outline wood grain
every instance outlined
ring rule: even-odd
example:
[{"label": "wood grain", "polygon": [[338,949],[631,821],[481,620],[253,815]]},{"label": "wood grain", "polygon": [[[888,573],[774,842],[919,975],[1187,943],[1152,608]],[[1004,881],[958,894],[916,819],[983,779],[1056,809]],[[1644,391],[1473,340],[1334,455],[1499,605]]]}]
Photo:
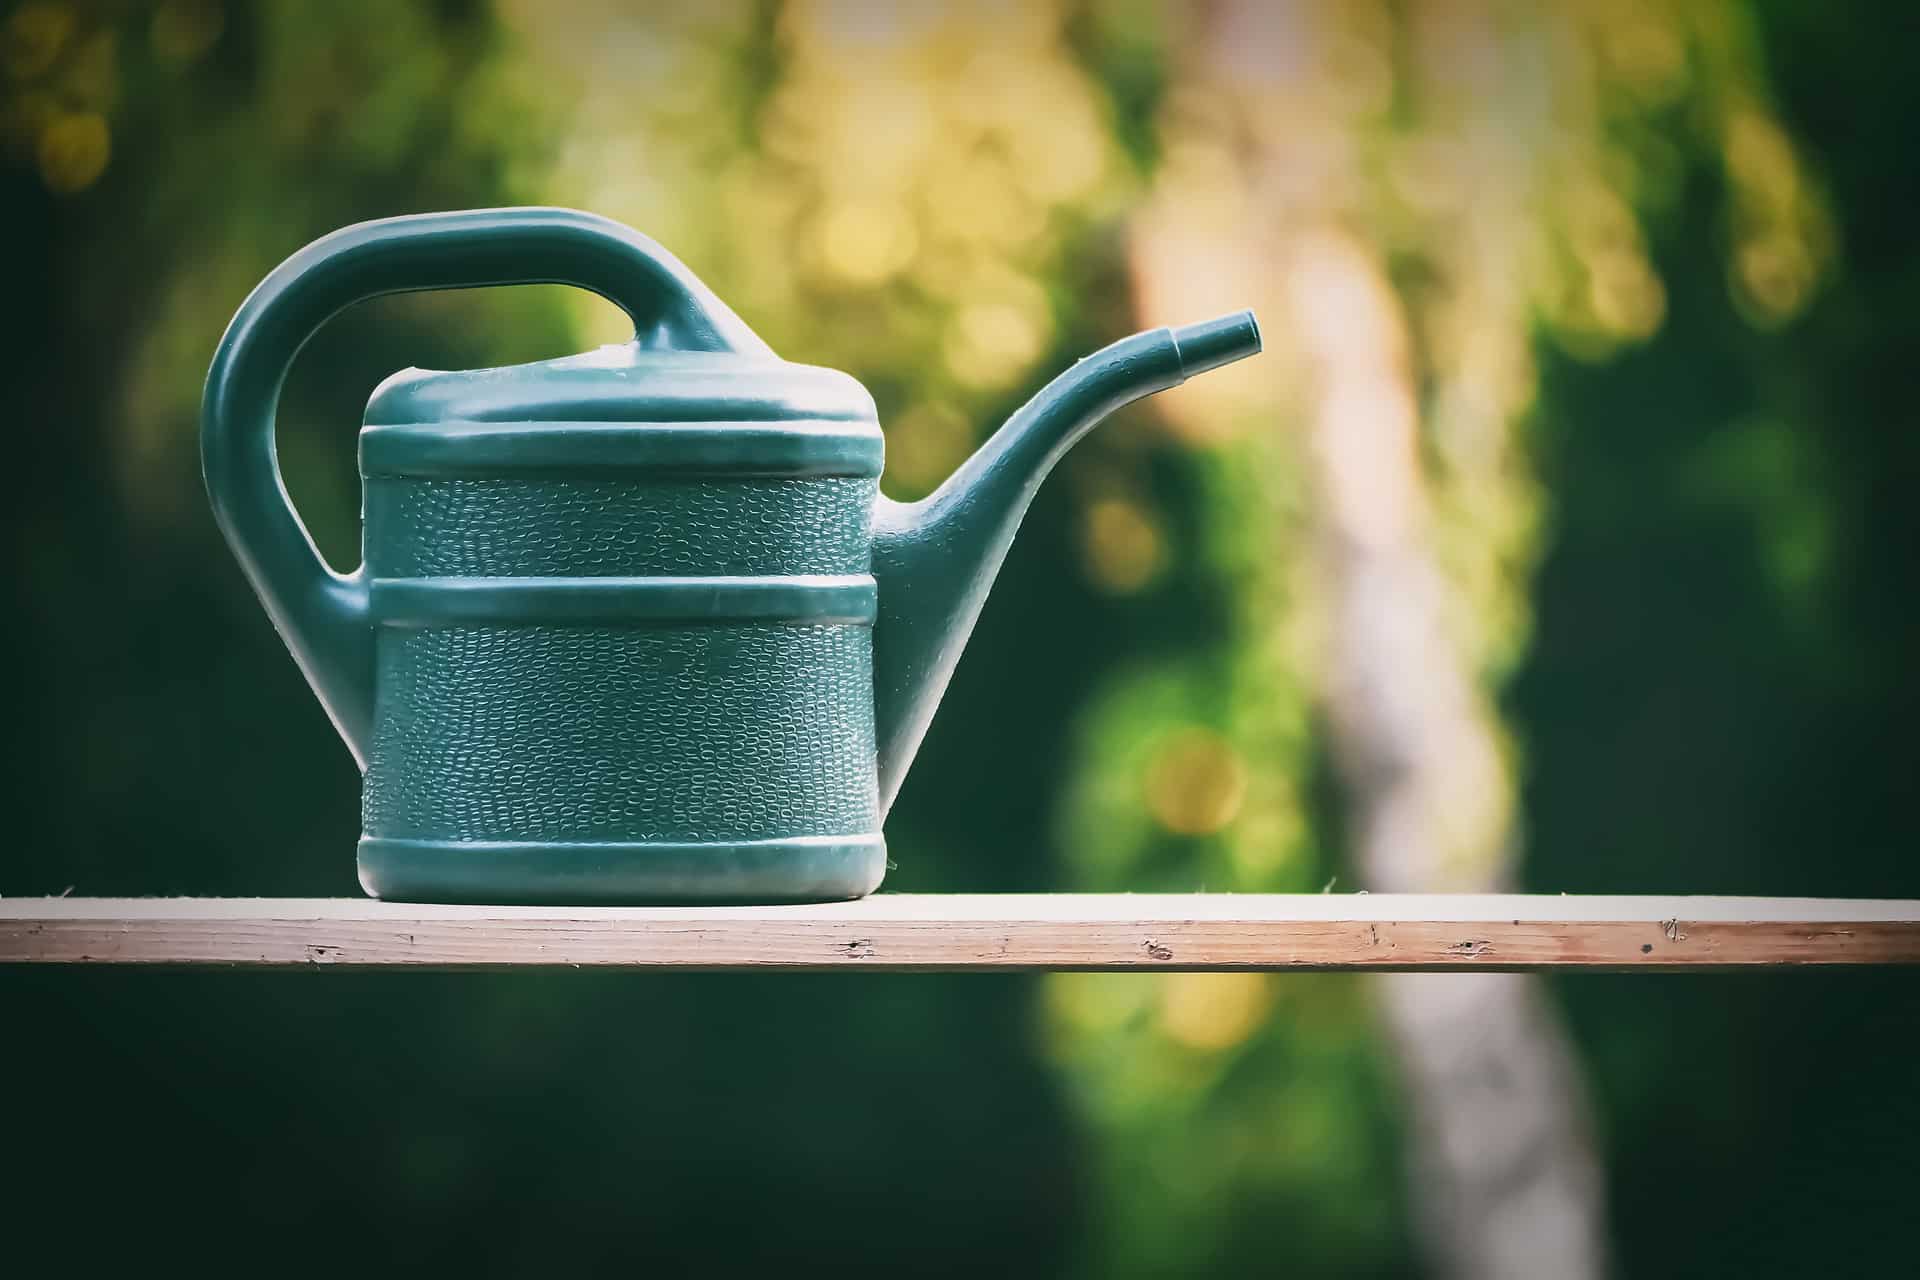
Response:
[{"label": "wood grain", "polygon": [[579,908],[428,906],[341,899],[0,898],[0,963],[489,968],[609,966],[701,970],[1406,970],[1449,971],[1575,968],[1652,971],[1788,966],[1920,964],[1920,902],[1907,900],[1479,895],[882,895],[859,902],[808,906],[693,908]]}]

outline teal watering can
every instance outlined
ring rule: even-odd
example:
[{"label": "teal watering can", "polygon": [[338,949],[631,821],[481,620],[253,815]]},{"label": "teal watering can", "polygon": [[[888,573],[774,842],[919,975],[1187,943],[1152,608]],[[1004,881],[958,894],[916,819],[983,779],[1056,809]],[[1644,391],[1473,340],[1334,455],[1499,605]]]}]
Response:
[{"label": "teal watering can", "polygon": [[[887,863],[881,828],[1033,493],[1064,451],[1115,408],[1260,349],[1252,313],[1133,336],[1081,361],[1039,393],[928,499],[903,505],[879,495],[884,443],[871,395],[847,374],[783,362],[678,260],[641,234],[580,211],[529,208],[422,215],[358,224],[318,240],[282,264],[245,300],[210,367],[203,408],[203,467],[216,518],[280,633],[365,774],[359,880],[370,895],[405,901],[590,904],[820,901],[857,898],[878,887]],[[567,283],[606,296],[634,320],[634,341],[585,355],[489,371],[396,373],[373,393],[360,437],[365,563],[345,576],[326,566],[289,503],[275,464],[275,407],[288,366],[312,332],[344,307],[381,294],[511,283]]]}]

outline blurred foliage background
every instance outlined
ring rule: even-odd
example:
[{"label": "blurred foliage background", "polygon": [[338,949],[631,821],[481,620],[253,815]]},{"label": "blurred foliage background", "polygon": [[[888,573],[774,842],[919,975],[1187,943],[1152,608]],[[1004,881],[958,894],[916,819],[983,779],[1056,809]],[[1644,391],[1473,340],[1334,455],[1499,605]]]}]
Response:
[{"label": "blurred foliage background", "polygon": [[[723,4],[27,1],[0,18],[0,124],[8,251],[5,365],[18,477],[6,503],[16,827],[0,869],[2,893],[351,895],[358,777],[213,530],[197,474],[197,395],[215,341],[247,290],[287,253],[339,224],[402,212],[505,203],[575,204],[628,222],[672,247],[787,358],[849,369],[873,390],[888,430],[888,492],[918,497],[1057,367],[1132,329],[1256,305],[1270,354],[1121,416],[1083,445],[1042,493],[889,826],[893,890],[1300,890],[1513,884],[1540,891],[1920,895],[1912,835],[1917,463],[1911,379],[1920,90],[1904,8],[1636,0],[1555,4]],[[130,1258],[161,1250],[213,1264],[291,1252],[389,1267],[433,1261],[495,1273],[643,1261],[727,1272],[790,1262],[1051,1274],[1421,1274],[1443,1265],[1422,1242],[1407,1081],[1375,985],[1343,977],[1060,975],[1043,978],[133,974],[3,973],[15,1233]],[[1580,977],[1549,991],[1582,1065],[1610,1264],[1622,1275],[1775,1274],[1899,1260],[1894,1224],[1917,1191],[1914,980],[1856,973],[1701,979]],[[352,431],[367,392],[390,371],[539,359],[628,336],[599,299],[543,288],[383,299],[330,324],[300,358],[280,418],[282,469],[322,549],[340,566],[358,558]],[[1367,781],[1396,686],[1429,734],[1399,795]],[[1370,580],[1424,609],[1369,660]],[[1434,833],[1410,871],[1395,823]]]}]

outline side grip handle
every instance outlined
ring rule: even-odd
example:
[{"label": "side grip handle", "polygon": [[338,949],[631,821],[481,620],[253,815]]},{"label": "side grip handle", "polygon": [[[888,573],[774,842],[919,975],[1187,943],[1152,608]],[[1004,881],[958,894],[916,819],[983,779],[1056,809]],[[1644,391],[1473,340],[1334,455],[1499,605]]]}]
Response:
[{"label": "side grip handle", "polygon": [[323,237],[289,258],[264,279],[240,308],[217,349],[206,384],[202,414],[202,470],[217,522],[282,637],[363,771],[366,765],[374,711],[373,635],[369,615],[369,584],[364,566],[345,576],[328,568],[291,505],[277,466],[273,424],[287,369],[311,335],[334,314],[355,303],[389,293],[512,284],[555,283],[576,286],[604,296],[629,314],[642,347],[772,356],[765,344],[678,260],[650,239],[608,219],[563,208],[513,208],[415,215],[357,224]]}]

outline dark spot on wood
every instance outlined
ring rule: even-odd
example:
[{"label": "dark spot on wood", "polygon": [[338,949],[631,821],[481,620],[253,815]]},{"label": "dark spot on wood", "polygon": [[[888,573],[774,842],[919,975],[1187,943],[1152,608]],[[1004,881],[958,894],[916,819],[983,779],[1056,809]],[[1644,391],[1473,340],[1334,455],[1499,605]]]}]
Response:
[{"label": "dark spot on wood", "polygon": [[1173,951],[1168,947],[1152,939],[1146,939],[1143,945],[1148,956],[1155,960],[1166,961],[1173,959]]},{"label": "dark spot on wood", "polygon": [[1649,954],[1654,950],[1653,945],[1649,943],[1650,944],[1643,944],[1641,948],[1641,954]]},{"label": "dark spot on wood", "polygon": [[841,952],[848,957],[860,958],[869,957],[873,954],[873,945],[871,939],[863,938],[857,938],[841,944]]},{"label": "dark spot on wood", "polygon": [[1447,949],[1451,953],[1469,958],[1480,956],[1491,949],[1491,941],[1486,939],[1467,939],[1450,945]]}]

